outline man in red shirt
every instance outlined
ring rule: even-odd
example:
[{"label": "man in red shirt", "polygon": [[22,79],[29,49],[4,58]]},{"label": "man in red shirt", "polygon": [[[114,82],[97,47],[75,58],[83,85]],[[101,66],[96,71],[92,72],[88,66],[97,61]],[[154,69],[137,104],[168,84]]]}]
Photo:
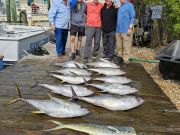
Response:
[{"label": "man in red shirt", "polygon": [[101,30],[101,12],[100,14],[101,9],[103,6],[103,4],[98,2],[98,0],[93,0],[92,2],[88,2],[87,5],[87,14],[86,31],[86,40],[83,59],[86,62],[88,62],[88,59],[91,53],[91,47],[93,38],[94,38],[94,42],[93,57],[96,57],[100,46]]}]

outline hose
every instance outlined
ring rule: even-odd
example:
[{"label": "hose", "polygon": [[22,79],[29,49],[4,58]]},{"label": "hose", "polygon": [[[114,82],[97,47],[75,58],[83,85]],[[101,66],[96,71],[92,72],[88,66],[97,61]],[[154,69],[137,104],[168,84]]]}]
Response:
[{"label": "hose", "polygon": [[159,63],[159,60],[148,60],[139,58],[135,58],[131,57],[128,59],[128,61],[133,62],[141,62],[154,63]]}]

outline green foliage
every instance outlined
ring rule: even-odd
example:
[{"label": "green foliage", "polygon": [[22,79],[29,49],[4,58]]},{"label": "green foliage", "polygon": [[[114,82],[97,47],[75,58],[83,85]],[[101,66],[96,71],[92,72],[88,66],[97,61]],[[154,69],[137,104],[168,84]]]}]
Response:
[{"label": "green foliage", "polygon": [[[180,1],[178,0],[142,0],[144,7],[147,5],[162,5],[163,7],[164,16],[162,17],[165,19],[162,19],[170,22],[162,22],[166,24],[169,30],[171,30],[171,32],[175,38],[180,38]],[[139,0],[135,0],[137,1]]]},{"label": "green foliage", "polygon": [[170,20],[171,18],[172,24],[172,29],[174,33],[175,33],[178,38],[179,38],[180,32],[180,1],[178,0],[168,0],[166,3],[166,8],[170,10],[168,11],[170,11],[168,16],[169,18]]}]

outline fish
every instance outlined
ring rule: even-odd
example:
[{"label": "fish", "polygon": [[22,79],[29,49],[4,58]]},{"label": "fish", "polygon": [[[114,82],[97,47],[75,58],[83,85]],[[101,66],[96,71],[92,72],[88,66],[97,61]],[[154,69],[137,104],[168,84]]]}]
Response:
[{"label": "fish", "polygon": [[111,62],[110,62],[107,60],[101,58],[100,60],[95,62],[85,64],[88,66],[99,67],[103,67],[103,68],[107,67],[112,68],[119,68],[121,67],[116,64]]},{"label": "fish", "polygon": [[107,92],[115,94],[124,95],[130,94],[134,93],[138,91],[136,88],[133,88],[130,86],[118,84],[104,83],[102,84],[87,84],[87,86],[91,86],[99,89],[103,91],[103,92]]},{"label": "fish", "polygon": [[105,75],[108,76],[112,76],[123,75],[126,73],[117,68],[91,68],[86,70],[96,72],[99,74]]},{"label": "fish", "polygon": [[86,70],[85,69],[75,68],[66,68],[62,69],[53,71],[50,72],[55,73],[59,73],[65,75],[71,75],[84,76],[91,76],[92,74]]},{"label": "fish", "polygon": [[87,68],[87,66],[85,64],[74,61],[68,61],[66,62],[56,63],[53,65],[58,66],[65,68],[78,68],[76,67],[83,68]]},{"label": "fish", "polygon": [[131,82],[132,82],[132,80],[125,77],[119,76],[105,76],[101,77],[98,77],[93,79],[93,80],[104,81],[102,82],[112,83],[123,84],[127,84]]},{"label": "fish", "polygon": [[37,84],[41,86],[42,86],[51,90],[51,92],[58,94],[60,94],[67,97],[72,97],[72,94],[71,87],[73,88],[77,95],[78,96],[88,96],[93,94],[94,92],[90,90],[85,87],[76,85],[58,85],[42,84]]},{"label": "fish", "polygon": [[91,80],[91,77],[83,76],[70,76],[64,75],[50,74],[52,76],[61,80],[63,81],[60,83],[66,82],[67,83],[74,84],[78,84],[87,83],[85,82]]},{"label": "fish", "polygon": [[131,127],[119,126],[104,125],[92,124],[87,124],[83,123],[79,124],[65,124],[61,122],[52,120],[49,120],[49,121],[54,123],[59,126],[54,128],[45,130],[43,131],[52,131],[65,128],[68,129],[74,130],[86,133],[90,135],[136,135],[136,133],[135,129]]},{"label": "fish", "polygon": [[129,110],[134,108],[142,104],[143,104],[144,100],[140,97],[129,95],[124,95],[124,96],[107,94],[101,94],[101,95],[89,97],[81,97],[73,96],[73,98],[77,98],[78,99],[94,105],[105,108],[106,109],[114,111],[120,111]]},{"label": "fish", "polygon": [[18,85],[16,85],[16,89],[18,92],[19,98],[18,98],[11,100],[9,104],[12,104],[18,101],[22,101],[27,103],[31,105],[39,111],[33,111],[33,113],[38,114],[46,114],[52,117],[61,118],[67,118],[78,117],[86,115],[89,113],[88,109],[84,108],[83,108],[79,105],[75,103],[70,102],[65,100],[53,97],[49,94],[50,98],[50,100],[43,100],[25,99],[23,98],[20,92]]}]

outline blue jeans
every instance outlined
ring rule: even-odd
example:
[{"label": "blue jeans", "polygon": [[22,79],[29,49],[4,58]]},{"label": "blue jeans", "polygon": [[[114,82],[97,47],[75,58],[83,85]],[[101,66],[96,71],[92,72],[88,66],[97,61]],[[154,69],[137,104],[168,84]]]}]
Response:
[{"label": "blue jeans", "polygon": [[115,45],[116,38],[115,37],[115,31],[109,32],[104,32],[104,30],[102,35],[103,39],[102,37],[103,45],[103,50],[104,48],[103,52],[106,57],[110,59],[112,59],[114,55]]},{"label": "blue jeans", "polygon": [[68,29],[55,28],[55,32],[56,44],[56,51],[58,55],[63,55],[65,53],[65,49],[68,35]]}]

